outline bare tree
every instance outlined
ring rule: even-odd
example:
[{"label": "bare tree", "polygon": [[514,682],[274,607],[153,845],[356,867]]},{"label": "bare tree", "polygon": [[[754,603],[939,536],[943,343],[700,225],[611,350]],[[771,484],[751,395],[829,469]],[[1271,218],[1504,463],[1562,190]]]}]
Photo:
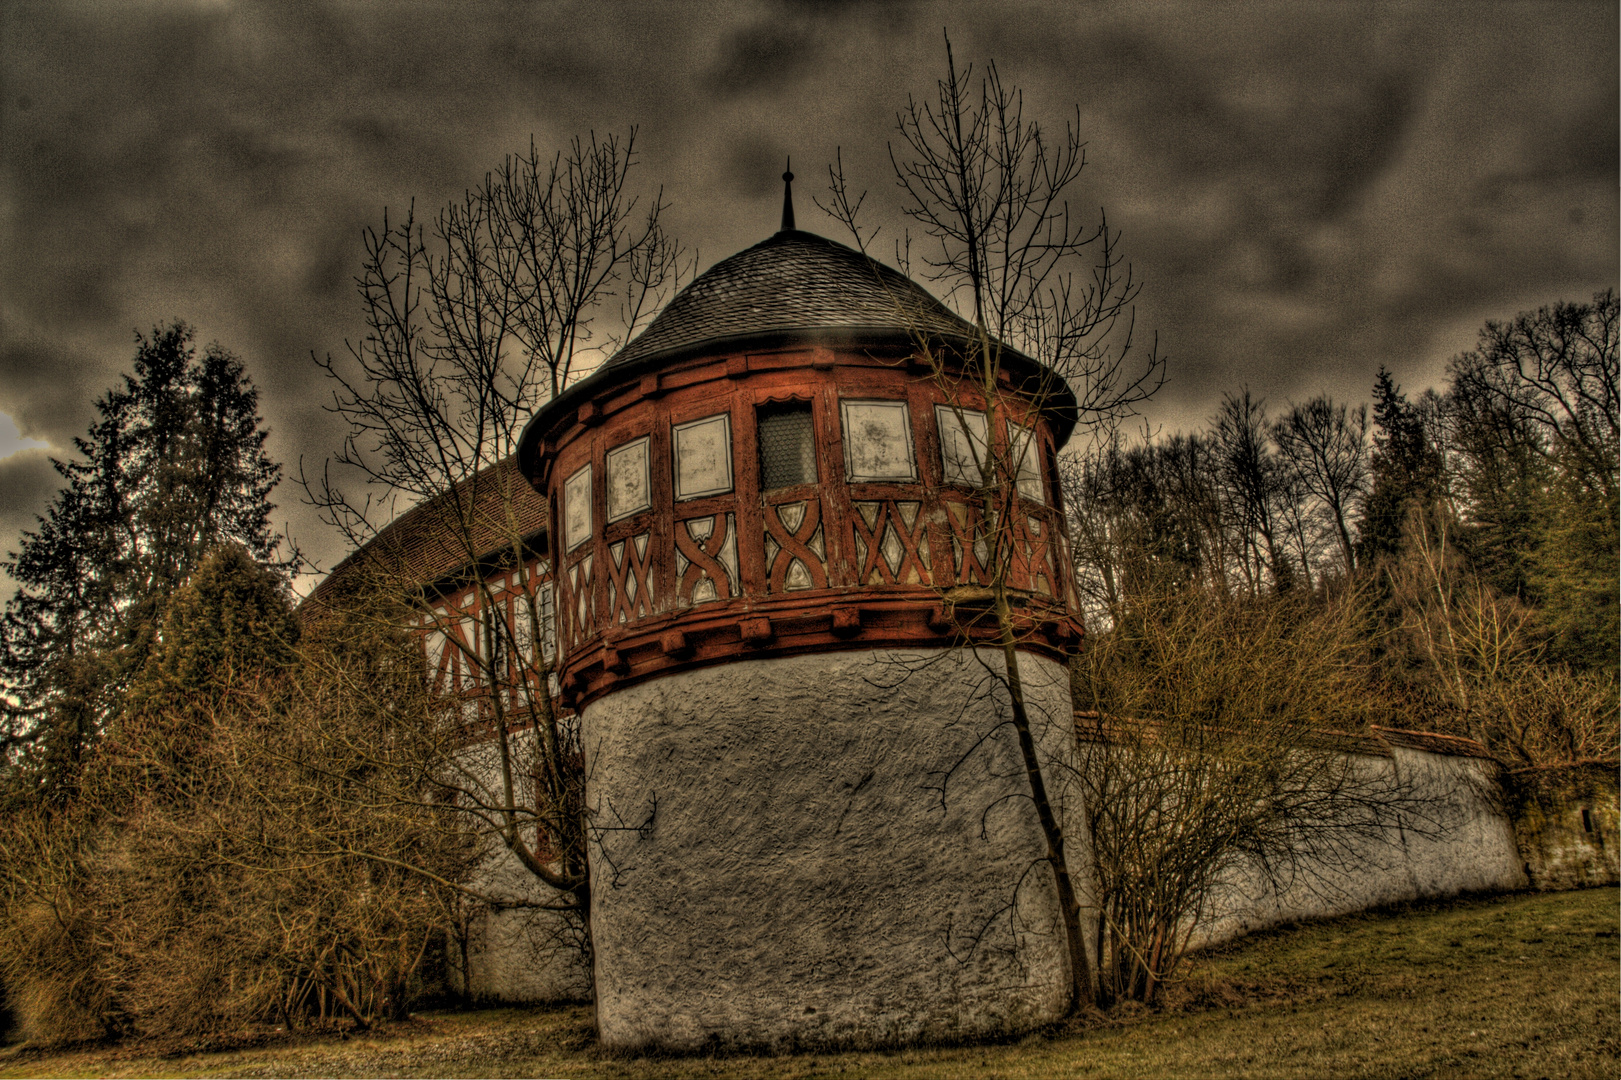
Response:
[{"label": "bare tree", "polygon": [[1281,542],[1285,549],[1292,549],[1291,571],[1298,564],[1301,576],[1300,583],[1308,592],[1314,588],[1314,567],[1323,561],[1322,540],[1326,529],[1320,509],[1310,495],[1300,474],[1285,461],[1278,468],[1276,520],[1283,537]]},{"label": "bare tree", "polygon": [[1354,410],[1320,395],[1295,406],[1271,428],[1272,439],[1305,493],[1320,503],[1331,521],[1347,577],[1355,572],[1356,565],[1350,518],[1354,508],[1366,493],[1369,481],[1367,450],[1367,413],[1365,404]]},{"label": "bare tree", "polygon": [[1618,499],[1618,456],[1621,452],[1621,343],[1617,323],[1621,305],[1613,289],[1596,295],[1591,304],[1562,303],[1520,315],[1507,323],[1487,322],[1477,349],[1455,358],[1449,366],[1455,385],[1497,400],[1544,431],[1536,449],[1547,457],[1564,457],[1590,490],[1601,495],[1613,511]]},{"label": "bare tree", "polygon": [[1237,527],[1241,555],[1240,570],[1251,594],[1259,594],[1269,572],[1273,589],[1286,592],[1294,580],[1282,541],[1279,507],[1283,486],[1283,474],[1270,442],[1264,401],[1252,398],[1247,388],[1238,395],[1227,394],[1213,422],[1211,438],[1216,451],[1221,487],[1232,509],[1229,518]]},{"label": "bare tree", "polygon": [[[1116,434],[1071,458],[1065,470],[1065,504],[1072,531],[1075,572],[1090,626],[1105,629],[1133,594],[1199,584],[1226,594],[1232,590],[1234,564],[1242,559],[1241,532],[1235,520],[1235,506],[1220,482],[1218,450],[1206,435],[1178,435],[1128,446]],[[1111,584],[1107,590],[1087,587],[1103,578]]]},{"label": "bare tree", "polygon": [[[579,139],[549,159],[535,149],[510,158],[425,227],[409,212],[403,222],[365,232],[367,256],[358,282],[369,330],[343,360],[317,360],[336,385],[331,409],[349,425],[349,435],[327,471],[302,479],[309,498],[358,548],[347,577],[357,588],[388,590],[408,601],[416,630],[455,658],[466,703],[467,743],[489,753],[457,756],[438,776],[457,806],[487,826],[528,874],[555,892],[553,905],[588,923],[590,893],[576,723],[553,705],[547,554],[538,541],[545,522],[524,519],[519,508],[536,502],[513,460],[522,423],[533,411],[641,327],[688,266],[678,245],[662,230],[660,194],[643,201],[633,191],[634,131],[625,137]],[[451,579],[423,580],[423,565],[456,569]],[[411,522],[391,529],[401,502],[416,503]],[[453,609],[442,601],[447,592],[471,590],[472,600]]]},{"label": "bare tree", "polygon": [[[1078,848],[1066,836],[1050,791],[1056,779],[1038,753],[1018,650],[1044,601],[1020,575],[1032,528],[1021,498],[1047,503],[1037,442],[1027,434],[1044,411],[1069,407],[1083,431],[1114,422],[1152,394],[1164,377],[1158,349],[1138,350],[1134,338],[1134,303],[1140,287],[1118,251],[1119,237],[1100,212],[1094,225],[1072,215],[1068,197],[1087,160],[1076,116],[1055,139],[1023,113],[1023,94],[1003,83],[993,63],[981,73],[957,67],[948,37],[945,73],[932,100],[911,100],[898,117],[899,144],[889,151],[905,214],[922,234],[916,265],[967,323],[962,340],[942,342],[911,322],[906,297],[895,296],[904,325],[915,325],[914,352],[945,396],[956,423],[962,474],[975,480],[975,546],[983,552],[984,579],[941,590],[964,641],[993,644],[1000,660],[991,673],[1004,687],[1033,805],[1046,842],[1071,967],[1071,1009],[1093,1001],[1093,980],[1082,933],[1081,904],[1072,869]],[[865,194],[852,196],[840,164],[830,168],[830,199],[822,208],[844,225],[864,252],[876,237],[858,216]],[[894,245],[897,263],[910,276],[914,265],[910,231]]]}]

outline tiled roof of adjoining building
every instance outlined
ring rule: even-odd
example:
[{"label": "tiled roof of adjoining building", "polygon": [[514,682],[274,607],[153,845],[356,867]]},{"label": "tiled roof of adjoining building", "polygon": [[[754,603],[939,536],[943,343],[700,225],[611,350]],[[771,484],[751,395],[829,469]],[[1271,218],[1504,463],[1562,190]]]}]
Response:
[{"label": "tiled roof of adjoining building", "polygon": [[453,491],[414,506],[381,530],[375,539],[347,557],[313,589],[311,600],[329,600],[347,586],[359,585],[374,577],[398,588],[437,585],[458,579],[471,564],[502,561],[516,537],[534,546],[547,529],[547,503],[519,473],[515,457],[508,457],[463,482]]}]

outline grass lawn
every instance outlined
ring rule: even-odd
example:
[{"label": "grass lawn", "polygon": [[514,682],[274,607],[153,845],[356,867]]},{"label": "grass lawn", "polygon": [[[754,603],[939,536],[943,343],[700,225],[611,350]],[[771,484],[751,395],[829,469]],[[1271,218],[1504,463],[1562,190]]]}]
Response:
[{"label": "grass lawn", "polygon": [[134,1045],[54,1052],[23,1048],[0,1056],[0,1076],[323,1076],[740,1077],[1330,1077],[1621,1076],[1621,959],[1616,888],[1557,894],[1531,894],[1418,905],[1263,934],[1196,959],[1165,1011],[1126,1011],[1002,1044],[778,1057],[614,1058],[595,1051],[587,1008],[425,1013],[408,1023],[356,1036],[286,1037],[244,1048],[206,1051]]}]

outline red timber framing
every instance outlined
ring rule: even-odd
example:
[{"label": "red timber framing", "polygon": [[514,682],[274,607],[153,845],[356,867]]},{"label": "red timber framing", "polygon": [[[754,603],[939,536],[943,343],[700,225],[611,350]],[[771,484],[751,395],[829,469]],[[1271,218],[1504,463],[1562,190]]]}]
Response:
[{"label": "red timber framing", "polygon": [[[418,627],[434,692],[448,699],[461,700],[465,720],[488,719],[479,703],[487,700],[486,672],[495,666],[505,687],[516,688],[518,678],[533,679],[533,651],[538,645],[549,658],[555,648],[555,621],[552,610],[553,593],[548,558],[534,558],[520,571],[510,570],[488,576],[484,582],[494,606],[480,610],[478,586],[472,583],[442,593],[429,611],[418,618]],[[505,621],[510,633],[497,636],[498,640],[514,642],[521,655],[498,656],[496,665],[481,665],[489,639],[481,630],[486,611]],[[525,589],[535,592],[541,623],[540,642],[531,634]]]},{"label": "red timber framing", "polygon": [[[979,504],[969,489],[945,483],[936,408],[948,395],[931,372],[900,353],[815,346],[726,354],[685,361],[603,390],[543,431],[539,454],[551,513],[562,702],[574,709],[619,686],[690,666],[842,648],[942,647],[958,641],[942,607],[942,590],[985,583],[990,554],[973,541]],[[995,417],[992,447],[1004,451],[1009,419],[1036,433],[1032,455],[1044,500],[1021,498],[1010,584],[1024,596],[1022,647],[1060,659],[1075,650],[1081,633],[1053,461],[1052,427],[1031,409]],[[915,480],[848,481],[842,404],[905,404]],[[816,482],[762,492],[757,422],[760,411],[808,403],[815,437]],[[677,492],[674,431],[720,415],[729,425],[730,488]],[[962,393],[957,404],[978,407],[972,394]],[[589,522],[578,512],[589,489]],[[610,506],[609,456],[616,466]],[[646,457],[644,473],[624,467]]]},{"label": "red timber framing", "polygon": [[[319,582],[301,610],[305,618],[320,618],[344,607],[348,594],[392,587],[410,595],[420,609],[412,622],[425,656],[432,688],[448,700],[461,702],[463,716],[470,722],[488,719],[488,687],[470,657],[482,656],[486,641],[478,630],[478,583],[481,578],[495,607],[514,632],[508,639],[521,652],[533,650],[524,591],[533,592],[542,622],[541,643],[549,652],[554,649],[547,504],[522,475],[515,457],[506,457],[436,498],[420,503],[398,517],[367,544],[353,552]],[[520,672],[532,673],[534,664],[517,665],[507,656],[504,677],[509,688]],[[482,553],[469,564],[468,549]]]}]

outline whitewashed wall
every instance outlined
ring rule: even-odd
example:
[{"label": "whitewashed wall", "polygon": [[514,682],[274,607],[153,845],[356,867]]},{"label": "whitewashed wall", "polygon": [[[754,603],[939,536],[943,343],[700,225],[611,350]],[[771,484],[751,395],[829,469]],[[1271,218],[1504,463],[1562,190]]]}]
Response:
[{"label": "whitewashed wall", "polygon": [[1194,933],[1195,948],[1216,944],[1265,928],[1303,919],[1330,917],[1404,901],[1479,891],[1506,891],[1527,887],[1524,865],[1500,793],[1496,763],[1472,757],[1455,757],[1397,746],[1389,758],[1357,755],[1355,761],[1363,769],[1390,777],[1407,798],[1420,804],[1412,827],[1390,826],[1382,836],[1358,840],[1359,858],[1331,866],[1303,864],[1284,882],[1274,882],[1254,867],[1235,869],[1216,897],[1214,912]]},{"label": "whitewashed wall", "polygon": [[[1058,1017],[1066,1004],[1067,964],[1050,873],[1040,859],[1045,849],[1011,726],[996,727],[1007,716],[1005,697],[973,654],[933,649],[913,654],[857,651],[741,662],[655,679],[594,702],[583,713],[590,803],[600,832],[592,851],[598,1023],[609,1048],[858,1045],[1009,1034]],[[1074,749],[1067,671],[1060,665],[1026,655],[1023,667],[1044,753],[1069,759]],[[1079,821],[1073,793],[1060,781],[1054,796]]]},{"label": "whitewashed wall", "polygon": [[[1013,1034],[1059,1017],[1069,976],[1050,875],[1039,862],[1044,847],[1011,728],[992,656],[931,649],[914,653],[858,651],[740,662],[668,676],[619,691],[586,707],[583,726],[594,837],[591,845],[598,1024],[604,1045],[613,1049],[854,1046]],[[1415,826],[1360,841],[1358,857],[1329,866],[1307,866],[1280,883],[1248,867],[1235,870],[1194,940],[1199,948],[1287,922],[1342,914],[1405,900],[1526,887],[1524,863],[1502,801],[1493,762],[1396,746],[1389,757],[1357,755],[1358,767],[1392,780],[1422,807]],[[513,1001],[577,1000],[591,994],[592,980],[559,917],[544,911],[485,913],[471,927],[469,990],[479,998]],[[1067,670],[1025,655],[1023,666],[1049,780],[1076,850],[1070,860],[1083,896],[1090,892],[1079,791],[1067,781],[1074,753]],[[505,851],[495,850],[482,881],[511,893],[543,898],[546,890]],[[468,761],[493,780],[497,763],[488,745]]]},{"label": "whitewashed wall", "polygon": [[[579,947],[577,931],[562,914],[539,907],[482,908],[471,903],[463,934],[453,936],[446,951],[452,988],[479,1000],[513,1002],[586,1001],[591,995],[590,970]],[[485,861],[470,885],[480,892],[507,902],[556,903],[557,893],[537,878],[494,836],[487,838]],[[482,784],[485,802],[501,802],[499,749],[493,741],[472,746],[459,755],[460,783]],[[533,736],[523,731],[510,739],[515,759],[526,761]]]}]

